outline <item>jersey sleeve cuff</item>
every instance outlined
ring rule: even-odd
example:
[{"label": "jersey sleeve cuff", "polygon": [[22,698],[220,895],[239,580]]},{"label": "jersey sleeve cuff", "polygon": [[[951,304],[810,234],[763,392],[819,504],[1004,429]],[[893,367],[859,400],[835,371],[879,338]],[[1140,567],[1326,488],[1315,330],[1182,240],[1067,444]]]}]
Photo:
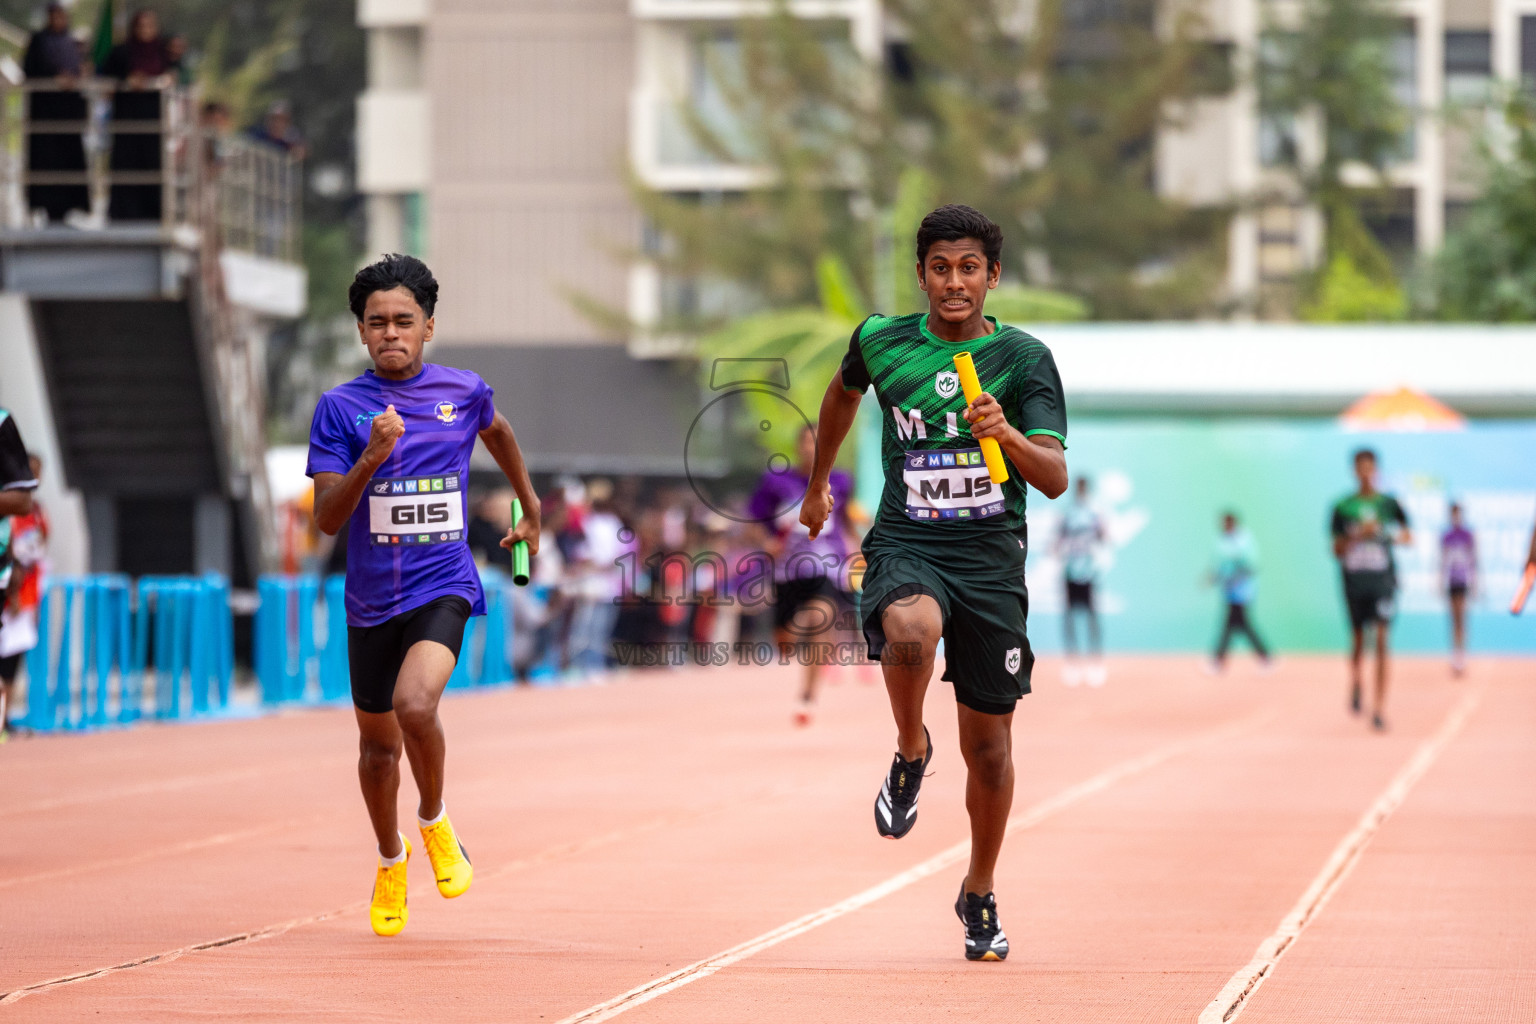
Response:
[{"label": "jersey sleeve cuff", "polygon": [[1063,451],[1067,448],[1065,436],[1053,430],[1042,428],[1037,428],[1024,431],[1024,436],[1027,437],[1038,435],[1047,435],[1055,438],[1062,443]]}]

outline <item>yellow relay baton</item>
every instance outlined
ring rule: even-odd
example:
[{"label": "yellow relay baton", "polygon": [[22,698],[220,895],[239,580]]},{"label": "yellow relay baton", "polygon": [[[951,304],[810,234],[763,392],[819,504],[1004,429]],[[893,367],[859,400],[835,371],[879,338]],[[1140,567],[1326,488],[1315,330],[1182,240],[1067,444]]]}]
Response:
[{"label": "yellow relay baton", "polygon": [[[983,389],[979,381],[971,354],[967,351],[956,354],[953,358],[967,404],[972,403],[982,394]],[[999,444],[995,438],[988,437],[979,439],[980,448],[988,470],[991,481],[995,484],[1001,484],[1009,479],[1008,469]]]}]

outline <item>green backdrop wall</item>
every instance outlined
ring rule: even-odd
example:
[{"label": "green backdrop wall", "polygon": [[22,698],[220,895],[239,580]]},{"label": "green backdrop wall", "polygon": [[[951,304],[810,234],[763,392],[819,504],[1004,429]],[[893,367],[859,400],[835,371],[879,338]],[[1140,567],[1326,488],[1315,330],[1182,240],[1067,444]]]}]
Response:
[{"label": "green backdrop wall", "polygon": [[[1414,544],[1398,550],[1401,610],[1393,633],[1396,650],[1427,652],[1447,649],[1447,613],[1439,579],[1438,544],[1450,498],[1461,500],[1479,543],[1482,581],[1472,609],[1471,647],[1490,652],[1536,652],[1536,609],[1517,621],[1506,610],[1522,569],[1536,511],[1536,421],[1476,423],[1461,431],[1438,433],[1366,433],[1344,430],[1331,420],[1230,418],[1080,418],[1071,421],[1068,459],[1073,478],[1088,474],[1111,537],[1101,553],[1100,603],[1110,651],[1201,651],[1213,645],[1222,612],[1218,593],[1207,584],[1221,510],[1235,510],[1257,538],[1261,565],[1254,617],[1265,640],[1281,651],[1338,651],[1347,635],[1336,564],[1331,554],[1327,519],[1333,503],[1352,489],[1351,454],[1363,445],[1380,452],[1383,486],[1402,500],[1413,524]],[[1061,650],[1062,571],[1051,545],[1067,497],[1052,501],[1030,494],[1030,635],[1037,652]],[[873,509],[878,501],[878,462],[872,459],[874,416],[865,415],[860,458],[861,500]]]}]

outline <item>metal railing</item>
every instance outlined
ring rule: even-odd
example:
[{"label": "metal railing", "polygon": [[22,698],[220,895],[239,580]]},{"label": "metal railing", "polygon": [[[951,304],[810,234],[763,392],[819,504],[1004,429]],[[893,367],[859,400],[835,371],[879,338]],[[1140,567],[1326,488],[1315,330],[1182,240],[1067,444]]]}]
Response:
[{"label": "metal railing", "polygon": [[[127,227],[161,231],[164,245],[189,254],[184,282],[227,495],[249,509],[248,527],[255,544],[247,557],[260,569],[276,563],[278,546],[264,466],[265,437],[260,346],[248,312],[237,310],[228,299],[221,254],[232,249],[290,263],[300,260],[301,161],[279,148],[250,138],[220,134],[199,122],[200,104],[196,89],[172,87],[124,92],[117,81],[92,79],[65,86],[55,80],[0,86],[0,231],[23,237],[50,233],[49,245],[64,237],[87,244]],[[48,213],[35,212],[48,188],[75,190],[66,195],[52,194],[54,215],[66,207],[68,227],[47,231]],[[37,139],[78,137],[80,146],[50,147],[53,160],[33,161],[29,157]],[[35,162],[73,163],[69,169],[37,168]],[[32,116],[44,96],[43,113],[63,116]],[[150,117],[113,117],[116,113],[147,113]],[[124,146],[121,139],[157,141]]]},{"label": "metal railing", "polygon": [[[200,122],[200,98],[197,89],[175,86],[128,91],[114,79],[82,79],[66,87],[50,79],[19,84],[0,83],[0,225],[12,230],[44,226],[46,215],[31,206],[32,190],[39,186],[85,187],[88,204],[70,221],[75,228],[100,229],[123,223],[158,222],[167,230],[189,225],[211,235],[214,247],[235,249],[289,262],[299,259],[303,161],[278,147],[239,135],[223,135]],[[49,137],[80,138],[84,167],[64,169],[35,168],[31,158],[34,141]],[[83,118],[33,117],[35,99],[77,97]],[[135,156],[152,167],[114,167],[114,152],[125,155],[127,138],[158,138],[158,147],[138,146]],[[121,96],[140,98],[149,117],[114,117],[114,100]],[[124,219],[113,208],[132,189],[137,212],[154,211],[158,216]]]}]

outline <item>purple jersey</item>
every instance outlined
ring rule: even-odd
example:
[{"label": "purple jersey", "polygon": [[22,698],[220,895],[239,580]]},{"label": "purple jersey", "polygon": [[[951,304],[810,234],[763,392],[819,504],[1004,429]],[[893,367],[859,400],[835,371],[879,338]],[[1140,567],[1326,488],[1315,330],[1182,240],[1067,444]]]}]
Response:
[{"label": "purple jersey", "polygon": [[1472,533],[1464,527],[1453,527],[1443,534],[1441,540],[1441,553],[1446,585],[1454,587],[1469,587],[1475,570],[1475,543]]},{"label": "purple jersey", "polygon": [[748,515],[785,540],[776,573],[778,580],[813,578],[826,575],[842,582],[846,570],[847,548],[845,537],[848,523],[847,512],[852,490],[851,478],[842,470],[833,470],[828,478],[833,500],[833,509],[823,530],[814,541],[809,536],[809,530],[799,522],[801,503],[809,485],[809,478],[793,467],[781,472],[770,470],[764,474],[747,507]]},{"label": "purple jersey", "polygon": [[349,626],[371,627],[433,600],[454,594],[466,598],[476,616],[486,612],[477,568],[465,539],[467,473],[477,434],[491,425],[495,412],[490,386],[472,372],[427,363],[420,374],[402,382],[378,377],[372,370],[323,394],[312,421],[307,474],[349,472],[367,445],[372,419],[392,404],[404,421],[405,433],[368,485],[349,523],[345,599]]}]

